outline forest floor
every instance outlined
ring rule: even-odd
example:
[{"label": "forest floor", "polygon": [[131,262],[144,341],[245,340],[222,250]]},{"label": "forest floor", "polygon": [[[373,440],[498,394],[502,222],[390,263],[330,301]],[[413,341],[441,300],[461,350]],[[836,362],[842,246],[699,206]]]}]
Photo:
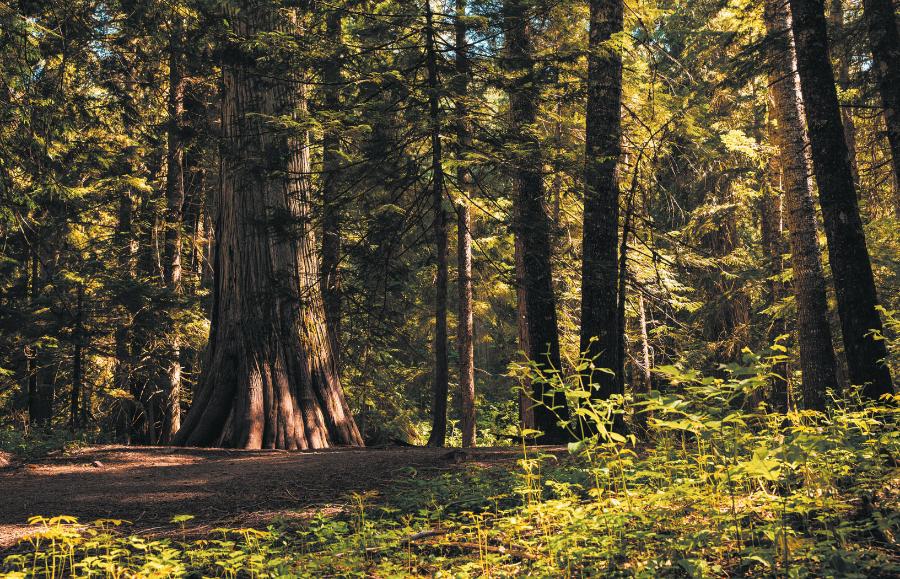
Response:
[{"label": "forest floor", "polygon": [[0,551],[11,547],[31,530],[26,520],[33,515],[53,516],[65,513],[81,521],[110,518],[130,520],[132,532],[157,536],[173,534],[172,517],[186,513],[194,516],[185,530],[188,536],[200,536],[217,527],[232,526],[263,528],[274,519],[307,519],[318,512],[333,513],[342,510],[352,492],[381,491],[412,477],[425,478],[476,464],[488,467],[511,464],[522,456],[521,448],[484,448],[458,452],[442,448],[398,447],[291,452],[152,447],[98,446],[0,468]]}]

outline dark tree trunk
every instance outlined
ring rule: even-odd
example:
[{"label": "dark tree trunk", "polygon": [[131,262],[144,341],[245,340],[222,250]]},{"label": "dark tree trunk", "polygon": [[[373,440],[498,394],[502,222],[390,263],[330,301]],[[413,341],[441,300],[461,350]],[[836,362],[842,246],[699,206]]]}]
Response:
[{"label": "dark tree trunk", "polygon": [[306,137],[283,129],[282,118],[294,118],[303,103],[295,82],[284,76],[289,64],[276,57],[264,62],[253,40],[272,33],[297,33],[294,21],[274,3],[245,0],[224,5],[234,35],[225,52],[229,59],[223,63],[222,176],[216,234],[214,298],[208,357],[193,403],[174,441],[180,445],[297,449],[363,444],[343,395],[325,325],[314,234],[310,225],[309,154]]},{"label": "dark tree trunk", "polygon": [[[837,83],[841,90],[846,92],[850,87],[850,50],[845,36],[843,0],[831,0],[828,17],[829,23],[833,38],[843,40],[844,46],[842,50],[836,50],[837,70]],[[841,107],[841,113],[845,137],[848,149],[855,185],[859,187],[859,180],[857,158],[856,127],[852,112],[849,108]]]},{"label": "dark tree trunk", "polygon": [[795,53],[791,35],[790,8],[780,0],[767,0],[765,16],[767,30],[773,41],[770,58],[769,87],[776,125],[774,142],[778,148],[778,153],[793,274],[792,288],[797,305],[797,338],[799,347],[804,408],[824,410],[826,388],[837,388],[836,362],[829,320],[825,281],[816,231],[816,219],[811,184],[809,156],[797,75],[794,67]]},{"label": "dark tree trunk", "polygon": [[620,326],[617,313],[618,297],[617,289],[619,190],[616,173],[620,152],[621,124],[620,119],[622,76],[622,60],[616,48],[609,46],[610,38],[623,29],[623,6],[621,0],[590,0],[585,148],[585,179],[580,349],[596,367],[612,370],[614,374],[593,371],[592,376],[598,387],[597,396],[608,399],[612,394],[623,393],[623,383],[618,356]]},{"label": "dark tree trunk", "polygon": [[81,414],[80,403],[83,387],[83,343],[83,307],[84,287],[82,283],[78,283],[76,291],[76,301],[75,324],[73,331],[73,351],[72,384],[70,400],[70,425],[73,430],[81,426]]},{"label": "dark tree trunk", "polygon": [[[35,426],[50,427],[53,416],[53,410],[55,394],[55,378],[49,368],[51,357],[49,353],[42,351],[38,341],[29,346],[27,353],[28,407],[29,423]],[[29,304],[33,313],[40,307],[38,302],[50,276],[50,271],[55,261],[53,256],[46,257],[44,261],[40,259],[37,249],[31,248],[31,267]]]},{"label": "dark tree trunk", "polygon": [[[133,315],[132,299],[130,295],[136,249],[133,227],[133,199],[130,191],[125,191],[120,195],[115,236],[116,248],[116,264],[121,280],[122,287],[118,293],[117,304],[119,321],[115,328],[114,344],[115,363],[113,373],[113,385],[119,392],[132,393],[132,360],[130,344]],[[118,438],[130,442],[134,409],[127,407],[120,407],[116,426]]]},{"label": "dark tree trunk", "polygon": [[322,242],[322,291],[327,325],[338,367],[340,370],[341,296],[340,264],[342,246],[341,223],[341,203],[339,187],[339,174],[341,163],[340,123],[337,118],[341,111],[340,93],[342,78],[341,60],[343,56],[342,33],[342,15],[339,9],[333,8],[326,14],[326,37],[330,53],[324,62],[322,73],[324,85],[324,110],[330,115],[323,131],[322,186],[323,215],[322,220],[323,235]]},{"label": "dark tree trunk", "polygon": [[873,67],[884,110],[884,116],[891,153],[893,171],[895,182],[900,182],[900,33],[898,33],[896,13],[893,0],[863,0],[864,16],[867,27],[869,44],[873,59]]},{"label": "dark tree trunk", "polygon": [[425,4],[426,24],[426,56],[429,97],[429,113],[432,155],[432,196],[434,216],[434,232],[437,269],[435,287],[435,336],[434,349],[435,363],[433,389],[432,428],[428,441],[429,446],[444,446],[446,437],[447,423],[447,405],[449,373],[447,315],[448,277],[448,248],[447,215],[443,202],[444,186],[444,175],[442,165],[442,159],[439,81],[437,75],[437,59],[433,18],[430,3],[426,0]]},{"label": "dark tree trunk", "polygon": [[[627,252],[628,240],[632,225],[634,206],[634,189],[628,199],[623,225],[622,236],[618,253],[617,296],[616,317],[617,333],[616,356],[615,360],[617,365],[614,369],[616,376],[622,377],[618,384],[624,394],[624,382],[626,353],[626,312],[627,300],[628,262]],[[635,185],[637,177],[635,174]]]},{"label": "dark tree trunk", "polygon": [[[184,144],[182,136],[184,89],[182,74],[182,27],[180,15],[172,15],[169,48],[169,70],[167,148],[166,209],[163,274],[166,287],[171,294],[171,300],[181,292],[181,252],[185,194],[184,183]],[[180,342],[172,320],[175,304],[169,303],[165,338],[167,343],[164,352],[165,374],[162,378],[161,425],[159,441],[164,444],[170,442],[180,427],[180,401],[181,379]]]},{"label": "dark tree trunk", "polygon": [[468,93],[470,71],[466,33],[466,0],[456,0],[455,30],[456,100],[457,160],[459,164],[457,171],[457,180],[461,195],[457,205],[458,221],[457,259],[458,281],[458,327],[459,385],[461,405],[462,446],[467,447],[475,446],[476,438],[476,417],[474,363],[471,216],[469,202],[474,192],[473,180],[465,164],[465,158],[471,145],[466,100]]},{"label": "dark tree trunk", "polygon": [[[508,93],[510,113],[509,142],[513,148],[510,152],[514,187],[515,222],[512,230],[521,246],[524,293],[528,335],[529,359],[549,375],[560,372],[560,352],[555,297],[552,277],[549,220],[544,208],[543,160],[535,128],[538,109],[539,89],[534,60],[527,4],[519,0],[505,0],[503,7],[504,27],[506,31],[506,66],[510,79]],[[535,428],[545,433],[540,441],[546,443],[558,443],[569,439],[566,430],[558,425],[558,418],[568,419],[564,395],[545,392],[547,385],[543,380],[532,380],[532,398],[540,403],[533,406]]]},{"label": "dark tree trunk", "polygon": [[863,386],[865,396],[873,398],[893,391],[889,370],[883,362],[887,355],[884,341],[873,339],[872,331],[882,331],[882,323],[876,307],[878,302],[870,260],[866,244],[840,112],[830,58],[822,0],[789,0],[793,18],[792,27],[796,48],[798,68],[811,149],[828,246],[851,382]]},{"label": "dark tree trunk", "polygon": [[[759,209],[761,241],[768,278],[764,298],[767,308],[774,308],[782,298],[784,293],[783,283],[779,279],[784,271],[782,256],[785,252],[783,230],[783,203],[777,187],[780,180],[780,166],[773,155],[766,173]],[[784,360],[773,365],[770,382],[769,401],[773,409],[782,413],[787,412],[789,398],[787,373],[789,368]],[[768,333],[768,345],[773,345],[779,337],[786,332],[785,318],[779,314],[771,317]],[[777,142],[774,124],[770,122],[769,131],[771,142]]]},{"label": "dark tree trunk", "polygon": [[[530,356],[529,333],[528,324],[523,252],[521,236],[514,236],[515,281],[516,285],[516,309],[518,340],[519,348],[526,357]],[[525,430],[535,429],[533,403],[530,396],[533,391],[531,376],[525,376],[519,396],[520,427]]]},{"label": "dark tree trunk", "polygon": [[[32,344],[26,350],[26,377],[27,382],[26,393],[27,399],[26,404],[28,415],[29,424],[34,425],[41,424],[43,417],[39,388],[38,345]],[[28,294],[29,306],[33,310],[36,303],[38,287],[38,260],[36,251],[33,247],[29,253],[29,259],[25,266],[29,269]]]}]

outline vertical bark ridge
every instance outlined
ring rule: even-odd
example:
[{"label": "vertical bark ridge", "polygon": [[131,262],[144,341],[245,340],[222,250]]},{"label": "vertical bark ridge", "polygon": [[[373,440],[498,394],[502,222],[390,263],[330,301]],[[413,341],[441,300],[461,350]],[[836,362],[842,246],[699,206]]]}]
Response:
[{"label": "vertical bark ridge", "polygon": [[[290,134],[280,127],[280,118],[302,115],[305,99],[294,83],[266,73],[265,67],[285,65],[279,58],[260,66],[252,47],[235,43],[223,70],[224,99],[223,104],[222,177],[216,243],[214,308],[209,360],[201,378],[199,392],[175,440],[178,444],[291,449],[318,448],[344,444],[363,444],[342,392],[325,323],[314,232],[311,226],[311,194],[309,184],[309,145],[305,135]],[[237,39],[251,39],[262,33],[294,33],[291,19],[272,1],[230,3],[226,7]]]}]

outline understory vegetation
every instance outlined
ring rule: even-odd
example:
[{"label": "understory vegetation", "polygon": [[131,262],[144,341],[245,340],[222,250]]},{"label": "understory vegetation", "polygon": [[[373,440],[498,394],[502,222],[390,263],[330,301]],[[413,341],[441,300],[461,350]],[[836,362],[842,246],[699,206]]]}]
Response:
[{"label": "understory vegetation", "polygon": [[900,0],[0,0],[0,578],[329,577],[900,577],[900,234]]},{"label": "understory vegetation", "polygon": [[594,403],[578,384],[564,384],[554,375],[532,377],[566,393],[577,426],[579,416],[594,435],[570,444],[566,454],[524,444],[515,470],[479,465],[477,451],[462,455],[466,462],[436,477],[400,466],[390,493],[362,492],[341,498],[336,508],[309,509],[301,520],[274,522],[267,529],[219,528],[198,538],[189,528],[193,515],[175,516],[162,538],[130,533],[127,520],[80,521],[66,516],[32,518],[34,530],[2,564],[6,577],[282,577],[527,576],[717,577],[739,575],[791,577],[892,577],[900,573],[896,536],[900,529],[900,473],[898,469],[900,396],[884,396],[878,403],[860,401],[851,394],[836,400],[829,413],[807,411],[778,414],[752,402],[756,392],[770,380],[766,359],[746,353],[744,366],[732,365],[720,379],[672,367],[659,369],[680,389],[677,396],[654,392],[628,424],[647,424],[645,433],[622,436],[612,428],[623,401]]}]

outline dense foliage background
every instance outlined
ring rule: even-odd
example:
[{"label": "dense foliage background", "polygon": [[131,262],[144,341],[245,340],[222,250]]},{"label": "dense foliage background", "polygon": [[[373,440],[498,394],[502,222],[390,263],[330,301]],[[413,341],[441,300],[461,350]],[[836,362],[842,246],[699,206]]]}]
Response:
[{"label": "dense foliage background", "polygon": [[[2,265],[0,408],[6,426],[39,422],[76,425],[111,439],[152,440],[146,417],[172,351],[167,345],[177,334],[185,409],[198,375],[209,323],[218,169],[220,46],[228,26],[215,2],[147,2],[80,0],[73,2],[16,2],[0,7],[3,56],[0,60],[0,166]],[[642,380],[645,344],[652,364],[709,368],[738,359],[742,347],[764,351],[783,333],[789,381],[796,386],[795,306],[785,245],[765,246],[763,227],[780,188],[767,87],[767,38],[759,2],[693,0],[659,3],[641,0],[626,5],[624,30],[612,39],[624,62],[622,155],[618,172],[627,248],[626,348],[629,383]],[[340,136],[337,206],[344,244],[339,266],[343,319],[340,331],[342,382],[366,439],[424,441],[430,412],[435,266],[429,185],[432,175],[424,6],[403,1],[318,4],[299,21],[297,34],[261,38],[262,50],[288,50],[308,105],[298,124],[309,134],[313,190],[321,190],[323,138],[328,130]],[[461,101],[466,108],[473,141],[465,153],[443,158],[451,256],[455,254],[456,165],[464,162],[475,182],[472,195],[475,359],[479,425],[485,444],[514,431],[517,401],[507,369],[519,351],[509,175],[503,168],[512,146],[504,134],[508,108],[499,4],[477,1],[465,13],[471,68],[467,94],[454,94],[454,6],[433,4],[443,148],[455,151],[451,114]],[[586,4],[564,1],[527,3],[533,22],[540,110],[534,130],[542,146],[562,349],[568,369],[578,361],[586,35]],[[844,119],[853,140],[861,209],[881,302],[888,312],[897,308],[900,195],[892,169],[858,1],[830,3],[833,52]],[[172,129],[184,143],[184,201],[173,215],[167,204],[167,134]],[[182,281],[176,292],[164,279],[165,239],[170,228],[179,228]],[[179,66],[182,111],[170,119],[169,90],[171,65]],[[326,15],[339,14],[344,32],[336,39],[326,33]],[[339,63],[338,82],[322,80],[329,61]],[[449,325],[454,336],[456,291],[449,292]],[[339,99],[340,110],[330,110],[325,95]],[[840,353],[840,333],[835,314],[831,322]],[[319,196],[315,219],[320,226],[323,207]],[[450,402],[451,423],[457,418],[458,403]]]}]

